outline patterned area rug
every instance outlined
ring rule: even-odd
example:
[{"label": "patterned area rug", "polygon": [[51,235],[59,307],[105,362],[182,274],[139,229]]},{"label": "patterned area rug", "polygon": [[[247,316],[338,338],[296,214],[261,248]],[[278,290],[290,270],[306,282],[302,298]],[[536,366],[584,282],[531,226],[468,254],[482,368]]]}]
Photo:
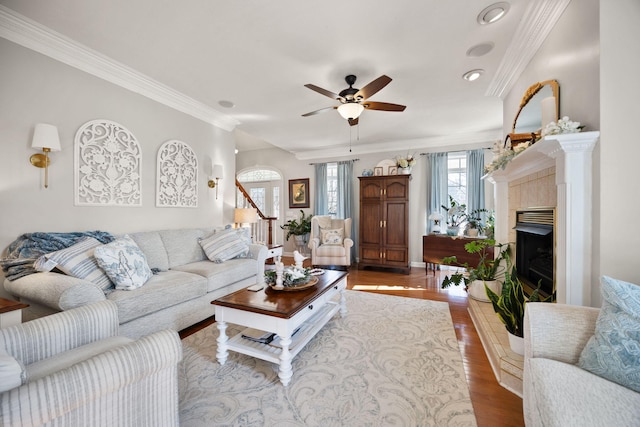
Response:
[{"label": "patterned area rug", "polygon": [[[232,352],[224,367],[218,364],[215,357],[218,332],[214,324],[184,339],[184,358],[180,366],[180,426],[467,426],[476,425],[461,356],[447,303],[346,290],[348,313],[344,319],[338,313],[293,360],[293,376],[289,387],[283,387],[278,378],[277,365]],[[239,329],[231,324],[227,331],[230,336]]]}]

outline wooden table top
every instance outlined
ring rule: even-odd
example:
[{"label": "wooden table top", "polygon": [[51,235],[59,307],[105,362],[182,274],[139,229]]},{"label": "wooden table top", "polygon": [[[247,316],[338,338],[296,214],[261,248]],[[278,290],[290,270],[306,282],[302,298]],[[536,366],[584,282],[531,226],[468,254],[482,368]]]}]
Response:
[{"label": "wooden table top", "polygon": [[315,300],[319,296],[323,294],[349,273],[343,271],[325,270],[324,274],[317,276],[318,280],[318,284],[307,289],[299,291],[280,291],[272,289],[267,285],[262,290],[255,292],[249,291],[246,288],[212,301],[211,304],[288,319],[292,317]]},{"label": "wooden table top", "polygon": [[9,312],[20,309],[26,308],[30,305],[15,301],[2,298],[0,298],[0,314]]}]

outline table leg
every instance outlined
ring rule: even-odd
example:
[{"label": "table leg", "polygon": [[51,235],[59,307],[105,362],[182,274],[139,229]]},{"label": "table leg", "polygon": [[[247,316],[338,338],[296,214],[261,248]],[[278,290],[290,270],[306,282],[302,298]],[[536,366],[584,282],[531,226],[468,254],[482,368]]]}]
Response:
[{"label": "table leg", "polygon": [[340,292],[340,303],[339,301],[340,307],[340,313],[341,317],[346,317],[347,313],[347,307],[346,302],[345,291],[343,288]]},{"label": "table leg", "polygon": [[217,339],[217,359],[220,365],[224,365],[227,359],[228,355],[228,347],[227,345],[228,337],[226,334],[227,324],[223,321],[219,321],[215,323],[217,323],[217,327],[219,331],[219,335]]},{"label": "table leg", "polygon": [[292,358],[289,348],[292,341],[290,334],[284,337],[280,337],[280,343],[282,347],[282,351],[280,355],[279,372],[279,377],[281,381],[284,386],[288,386],[290,382],[292,375],[292,366],[291,362]]}]

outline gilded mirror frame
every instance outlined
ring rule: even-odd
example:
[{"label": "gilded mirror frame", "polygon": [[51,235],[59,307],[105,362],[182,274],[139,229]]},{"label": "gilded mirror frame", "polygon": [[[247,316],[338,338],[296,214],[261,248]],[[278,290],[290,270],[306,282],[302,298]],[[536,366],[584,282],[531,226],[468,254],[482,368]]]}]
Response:
[{"label": "gilded mirror frame", "polygon": [[[530,86],[525,93],[520,103],[518,111],[513,121],[511,139],[520,139],[515,135],[521,135],[519,134],[515,134],[517,120],[524,108],[539,91],[544,87],[548,85],[551,89],[552,93],[555,98],[555,120],[558,120],[559,116],[559,85],[557,80],[545,80],[547,81],[538,82]],[[534,132],[538,138],[540,136],[540,132]],[[523,135],[528,135],[529,140],[531,138],[531,134],[521,134]]]}]

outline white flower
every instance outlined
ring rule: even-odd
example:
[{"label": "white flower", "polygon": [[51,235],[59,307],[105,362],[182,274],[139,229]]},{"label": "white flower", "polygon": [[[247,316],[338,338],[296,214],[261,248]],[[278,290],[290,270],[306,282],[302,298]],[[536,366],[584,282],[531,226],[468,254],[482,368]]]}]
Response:
[{"label": "white flower", "polygon": [[557,122],[551,122],[545,126],[541,133],[542,133],[542,136],[572,133],[576,133],[581,131],[584,126],[579,122],[575,122],[570,120],[568,116],[564,116]]}]

